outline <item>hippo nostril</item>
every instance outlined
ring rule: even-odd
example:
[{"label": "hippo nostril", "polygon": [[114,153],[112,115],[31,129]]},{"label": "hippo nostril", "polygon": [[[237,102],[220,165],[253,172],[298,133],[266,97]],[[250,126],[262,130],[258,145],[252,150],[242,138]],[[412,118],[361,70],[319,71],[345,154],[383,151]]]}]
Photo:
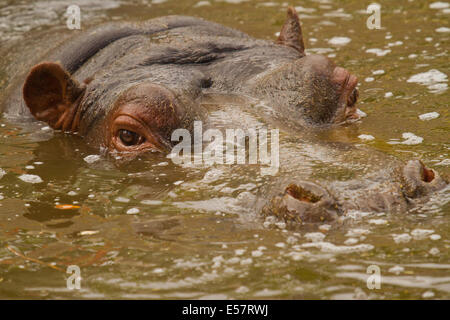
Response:
[{"label": "hippo nostril", "polygon": [[322,197],[316,195],[310,191],[295,184],[291,184],[286,188],[285,193],[300,201],[310,203],[317,203],[321,198]]},{"label": "hippo nostril", "polygon": [[429,169],[424,166],[423,165],[422,177],[422,181],[428,183],[433,181],[435,177],[434,171],[431,169]]},{"label": "hippo nostril", "polygon": [[423,162],[419,160],[411,160],[404,166],[401,178],[402,180],[402,188],[406,196],[410,198],[418,198],[426,195],[433,191],[441,190],[447,186],[448,182],[440,176],[438,172],[431,169],[427,168]]}]

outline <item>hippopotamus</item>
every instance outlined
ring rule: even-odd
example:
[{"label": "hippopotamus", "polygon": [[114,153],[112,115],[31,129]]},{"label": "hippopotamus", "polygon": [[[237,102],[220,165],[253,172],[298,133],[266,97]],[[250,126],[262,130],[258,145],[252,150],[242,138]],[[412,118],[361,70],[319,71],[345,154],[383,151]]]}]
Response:
[{"label": "hippopotamus", "polygon": [[[42,61],[30,69],[21,86],[19,103],[7,105],[4,112],[24,118],[29,117],[45,122],[53,129],[79,135],[90,145],[110,153],[135,156],[150,152],[168,153],[173,146],[171,136],[174,130],[182,128],[192,130],[194,120],[205,120],[209,116],[199,101],[209,92],[236,95],[264,101],[273,108],[272,117],[289,122],[292,133],[323,128],[358,120],[359,115],[356,105],[358,97],[358,78],[323,55],[306,54],[300,20],[292,6],[288,11],[286,20],[276,41],[260,40],[233,29],[197,18],[181,16],[170,16],[153,19],[141,24],[125,23],[112,23],[96,27],[70,39],[56,49]],[[262,205],[254,204],[265,215],[274,215],[287,221],[314,222],[334,220],[348,210],[405,211],[414,199],[446,187],[447,183],[436,171],[426,168],[422,162],[413,160],[404,165],[389,158],[390,166],[381,169],[371,177],[344,183],[330,183],[325,187],[320,185],[320,181],[303,181],[304,177],[293,174],[269,184]],[[347,154],[357,153],[359,149],[349,148]]]}]

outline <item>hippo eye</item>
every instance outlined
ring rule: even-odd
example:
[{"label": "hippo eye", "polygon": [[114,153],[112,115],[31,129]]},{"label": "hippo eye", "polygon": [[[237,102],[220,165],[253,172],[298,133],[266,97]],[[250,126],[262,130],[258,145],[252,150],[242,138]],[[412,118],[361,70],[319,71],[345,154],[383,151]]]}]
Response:
[{"label": "hippo eye", "polygon": [[122,143],[127,146],[137,145],[142,143],[146,140],[143,137],[132,131],[122,129],[118,131],[118,135]]}]

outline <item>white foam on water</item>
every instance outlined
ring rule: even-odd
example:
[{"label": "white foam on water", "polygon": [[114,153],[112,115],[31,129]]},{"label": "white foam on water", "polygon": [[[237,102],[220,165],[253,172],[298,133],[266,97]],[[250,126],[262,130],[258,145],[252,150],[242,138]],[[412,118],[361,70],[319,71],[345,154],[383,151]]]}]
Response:
[{"label": "white foam on water", "polygon": [[328,40],[328,44],[329,43],[333,45],[345,45],[351,42],[351,39],[347,37],[343,37],[337,36]]},{"label": "white foam on water", "polygon": [[6,173],[6,171],[1,168],[0,169],[0,180]]},{"label": "white foam on water", "polygon": [[405,140],[400,142],[398,141],[392,141],[395,139],[390,139],[392,140],[387,143],[389,144],[396,144],[413,145],[417,145],[422,143],[424,139],[421,137],[417,136],[414,134],[410,132],[407,132],[402,134],[402,138]]},{"label": "white foam on water", "polygon": [[439,2],[434,2],[429,5],[429,8],[434,9],[445,9],[450,7],[450,4],[447,2],[443,2],[437,1]]},{"label": "white foam on water", "polygon": [[394,96],[393,95],[393,93],[392,92],[389,92],[385,93],[384,97],[387,98]]},{"label": "white foam on water", "polygon": [[281,242],[277,243],[276,242],[275,246],[281,248],[283,248],[287,245],[285,243]]},{"label": "white foam on water", "polygon": [[371,73],[374,75],[380,75],[385,74],[385,71],[381,69],[380,70],[376,70]]},{"label": "white foam on water", "polygon": [[100,160],[100,156],[98,155],[87,155],[89,156],[84,157],[84,161],[90,164],[95,162],[99,160]]},{"label": "white foam on water", "polygon": [[362,244],[351,246],[339,246],[329,242],[311,242],[313,243],[308,243],[302,244],[303,249],[304,248],[309,248],[313,247],[321,249],[321,251],[331,253],[347,253],[362,252],[369,251],[375,248],[374,247],[374,246],[370,244]]},{"label": "white foam on water", "polygon": [[429,252],[430,254],[435,256],[440,254],[440,250],[438,248],[434,247],[430,249]]},{"label": "white foam on water", "polygon": [[346,245],[354,245],[354,244],[358,243],[359,240],[355,238],[349,238],[343,243]]},{"label": "white foam on water", "polygon": [[251,252],[252,257],[261,257],[263,255],[263,251],[257,250],[255,250]]},{"label": "white foam on water", "polygon": [[441,236],[437,234],[433,234],[429,236],[430,240],[436,241],[441,239]]},{"label": "white foam on water", "polygon": [[370,141],[375,139],[372,135],[362,134],[357,137],[362,140]]},{"label": "white foam on water", "polygon": [[446,27],[442,27],[435,29],[436,32],[441,33],[448,33],[450,32],[450,28]]},{"label": "white foam on water", "polygon": [[384,225],[388,223],[388,221],[383,219],[373,219],[369,220],[370,225],[371,224],[380,225]]},{"label": "white foam on water", "polygon": [[371,232],[367,229],[356,228],[348,231],[345,235],[347,237],[356,237],[369,234]]},{"label": "white foam on water", "polygon": [[373,82],[375,79],[372,77],[366,77],[365,80],[367,82]]},{"label": "white foam on water", "polygon": [[131,200],[129,199],[124,197],[120,197],[120,196],[116,198],[115,199],[116,202],[127,203]]},{"label": "white foam on water", "polygon": [[241,265],[249,265],[253,263],[253,259],[252,258],[248,258],[246,259],[242,259],[240,262]]},{"label": "white foam on water", "polygon": [[208,1],[201,1],[197,2],[194,6],[195,7],[210,6],[212,4]]},{"label": "white foam on water", "polygon": [[446,82],[448,82],[448,78],[446,74],[436,69],[431,69],[431,70],[414,75],[410,77],[407,81],[409,83],[417,83],[422,85],[427,86],[430,91],[434,93],[438,93],[447,90],[448,86]]},{"label": "white foam on water", "polygon": [[434,232],[434,230],[428,229],[421,229],[417,228],[412,231],[411,234],[412,235],[414,239],[419,240],[423,239],[433,234]]},{"label": "white foam on water", "polygon": [[355,210],[349,210],[346,215],[347,218],[358,219],[359,219],[363,218],[372,214],[373,213],[367,212],[366,212]]},{"label": "white foam on water", "polygon": [[370,48],[372,49],[368,49],[367,48],[366,53],[371,53],[375,54],[380,57],[383,56],[384,56],[391,52],[391,50],[389,49],[384,50],[377,48]]},{"label": "white foam on water", "polygon": [[419,114],[419,119],[422,120],[426,121],[438,118],[441,115],[437,112],[429,112],[431,113],[427,113],[420,115]]},{"label": "white foam on water", "polygon": [[161,205],[163,202],[160,200],[143,200],[139,203],[146,205]]},{"label": "white foam on water", "polygon": [[97,229],[96,231],[92,230],[87,230],[79,232],[79,235],[82,236],[86,236],[93,235],[99,233],[99,232]]},{"label": "white foam on water", "polygon": [[446,166],[450,165],[450,159],[445,159],[441,161],[435,164],[435,165],[440,166]]},{"label": "white foam on water", "polygon": [[318,242],[323,240],[326,236],[323,233],[319,232],[310,232],[312,233],[307,233],[303,236],[310,241],[314,242]]},{"label": "white foam on water", "polygon": [[311,13],[316,11],[316,9],[312,8],[307,8],[300,6],[296,6],[295,9],[298,12],[307,13]]},{"label": "white foam on water", "polygon": [[398,275],[404,272],[404,267],[396,265],[397,266],[391,267],[388,271],[388,272],[393,273],[397,275]]},{"label": "white foam on water", "polygon": [[367,117],[367,114],[363,111],[358,108],[357,110],[356,108],[356,113],[360,118]]},{"label": "white foam on water", "polygon": [[19,176],[19,179],[25,182],[33,184],[42,183],[43,181],[39,176],[31,174],[23,174]]},{"label": "white foam on water", "polygon": [[408,233],[405,233],[401,234],[392,234],[394,242],[398,244],[401,243],[405,243],[409,242],[412,238],[411,235],[407,234]]},{"label": "white foam on water", "polygon": [[403,44],[403,42],[401,41],[395,41],[397,42],[388,43],[388,47],[399,46]]},{"label": "white foam on water", "polygon": [[133,214],[137,214],[141,211],[137,208],[131,208],[127,210],[126,213],[127,214],[131,214],[129,215]]}]

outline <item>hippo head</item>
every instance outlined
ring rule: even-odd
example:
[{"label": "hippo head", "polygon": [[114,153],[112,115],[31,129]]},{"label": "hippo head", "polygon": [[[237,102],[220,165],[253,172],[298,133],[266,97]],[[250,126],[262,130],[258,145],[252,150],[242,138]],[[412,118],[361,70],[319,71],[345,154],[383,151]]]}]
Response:
[{"label": "hippo head", "polygon": [[[198,102],[204,89],[210,88],[228,93],[251,93],[257,98],[272,98],[273,105],[278,105],[279,113],[303,125],[319,126],[342,122],[357,117],[355,104],[358,96],[356,77],[323,56],[305,54],[301,28],[298,16],[293,8],[289,8],[288,17],[276,43],[256,40],[231,29],[201,20],[189,19],[182,38],[190,41],[176,41],[164,43],[154,43],[148,29],[120,29],[106,33],[96,32],[85,35],[86,39],[81,45],[71,46],[66,54],[72,57],[69,63],[43,62],[33,67],[26,78],[23,88],[23,97],[26,105],[37,119],[47,122],[52,128],[68,132],[76,132],[92,145],[102,147],[110,151],[136,155],[148,151],[168,152],[172,148],[171,135],[175,129],[192,129],[193,120],[201,120],[205,113]],[[186,18],[171,17],[173,24],[179,27]],[[156,23],[157,28],[166,28],[166,24]]]}]

